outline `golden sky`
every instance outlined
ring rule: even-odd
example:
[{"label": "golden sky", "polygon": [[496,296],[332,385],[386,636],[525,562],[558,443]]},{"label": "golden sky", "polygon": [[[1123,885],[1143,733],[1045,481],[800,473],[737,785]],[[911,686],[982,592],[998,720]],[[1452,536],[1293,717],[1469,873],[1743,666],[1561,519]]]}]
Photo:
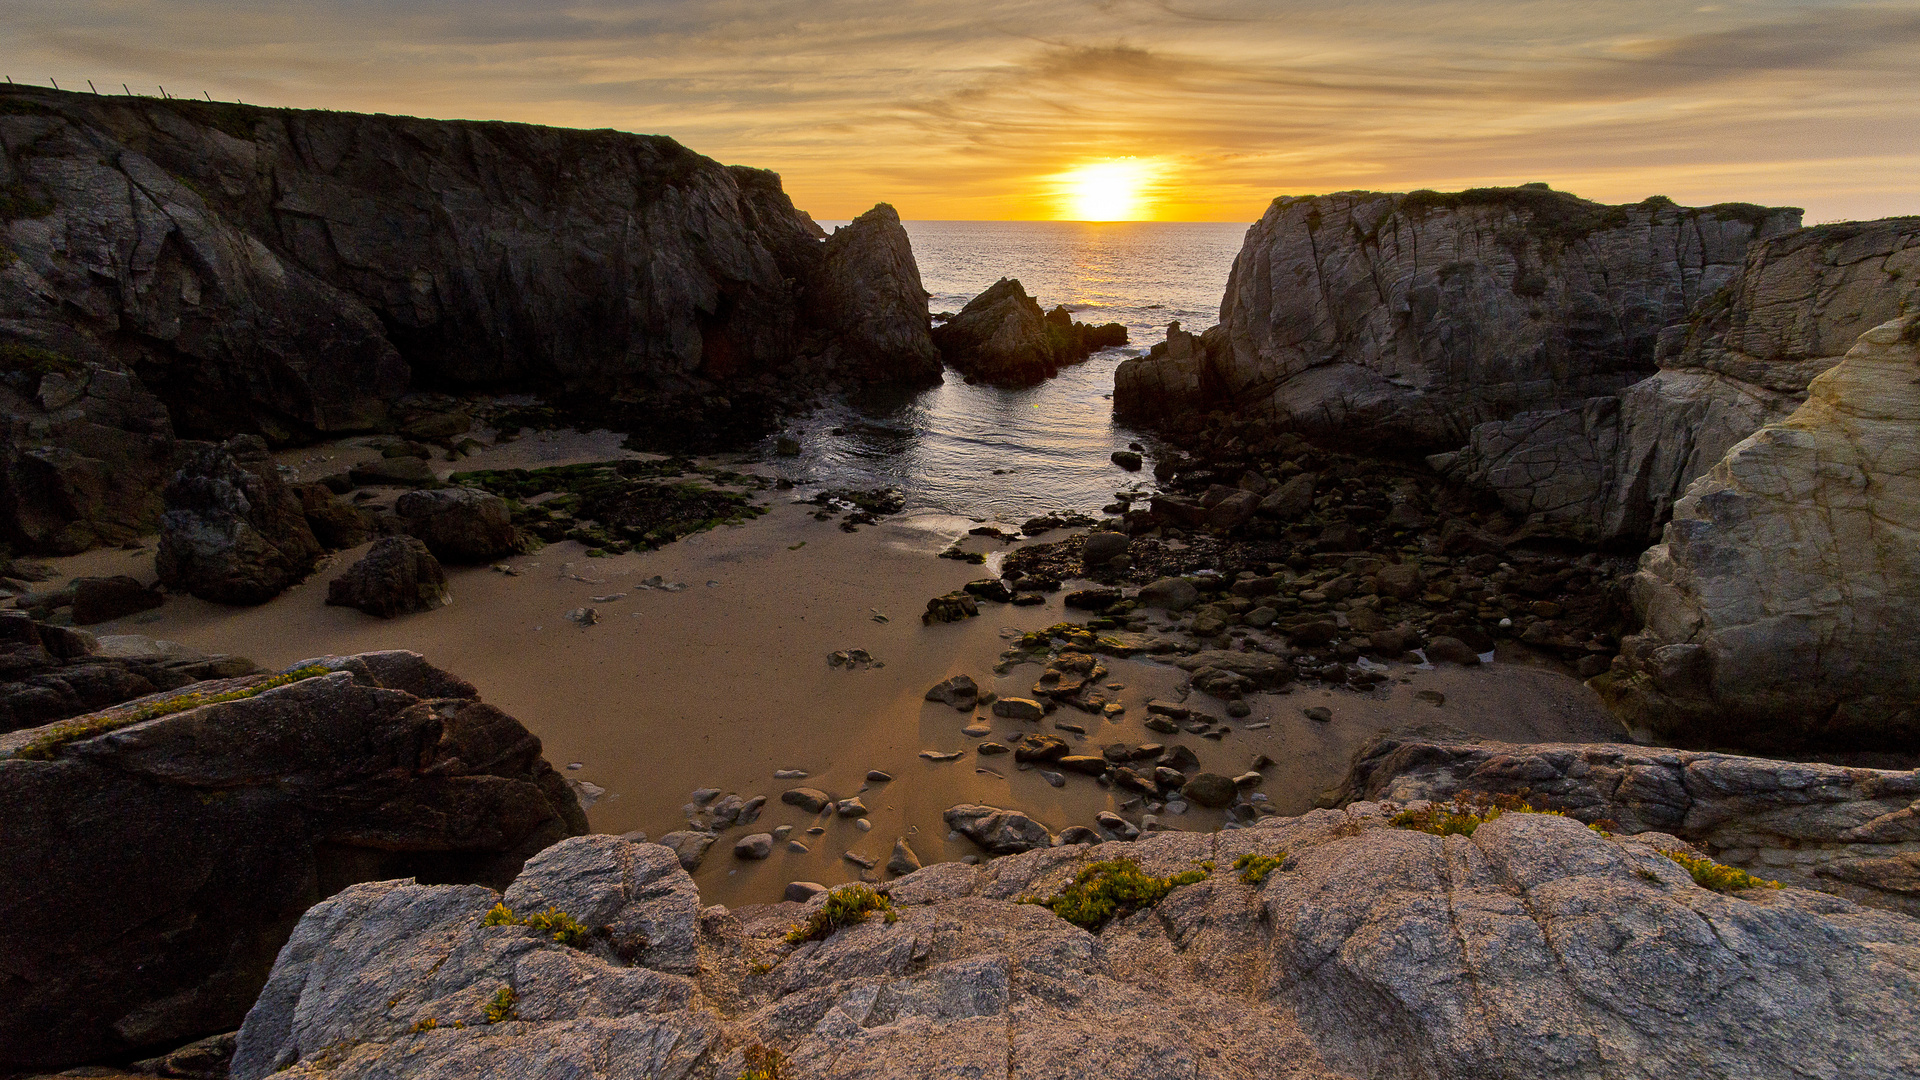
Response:
[{"label": "golden sky", "polygon": [[1403,190],[1541,181],[1607,202],[1664,194],[1687,204],[1734,200],[1806,206],[1809,222],[1920,213],[1920,0],[1873,4],[1744,0],[1699,5],[1643,0],[867,0],[537,3],[524,0],[8,0],[0,29],[0,73],[23,82],[194,94],[254,103],[522,121],[667,134],[718,160],[777,169],[797,204],[823,219],[847,218],[884,199],[909,219],[1012,219],[1099,216],[1250,221],[1276,196],[1352,189]]}]

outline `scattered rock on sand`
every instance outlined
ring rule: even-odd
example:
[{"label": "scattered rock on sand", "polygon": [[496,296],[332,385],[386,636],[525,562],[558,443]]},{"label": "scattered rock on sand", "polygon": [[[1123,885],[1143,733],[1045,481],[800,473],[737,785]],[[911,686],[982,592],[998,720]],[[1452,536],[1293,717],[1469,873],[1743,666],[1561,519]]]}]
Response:
[{"label": "scattered rock on sand", "polygon": [[455,564],[478,564],[511,554],[517,549],[518,539],[506,501],[497,495],[474,488],[447,488],[407,492],[395,502],[395,511],[406,523],[408,532],[423,541],[439,560]]},{"label": "scattered rock on sand", "polygon": [[835,805],[838,816],[846,818],[862,818],[868,816],[869,810],[858,796],[841,800]]},{"label": "scattered rock on sand", "polygon": [[165,601],[165,596],[125,574],[102,578],[82,578],[75,581],[71,616],[74,625],[90,625],[120,618],[161,606]]},{"label": "scattered rock on sand", "polygon": [[771,853],[774,839],[770,833],[755,833],[741,838],[735,843],[733,851],[736,858],[748,860],[759,860],[767,858]]},{"label": "scattered rock on sand", "polygon": [[1233,779],[1216,773],[1203,772],[1189,780],[1181,787],[1181,794],[1190,802],[1209,808],[1222,808],[1232,804],[1237,794],[1237,786]]},{"label": "scattered rock on sand", "polygon": [[1193,606],[1199,600],[1199,592],[1196,586],[1182,578],[1162,578],[1151,583],[1141,589],[1138,599],[1143,606],[1162,609],[1172,612],[1182,612]]},{"label": "scattered rock on sand", "polygon": [[1332,713],[1328,707],[1320,706],[1303,708],[1302,713],[1307,719],[1322,723],[1332,722]]},{"label": "scattered rock on sand", "polygon": [[1019,720],[1038,721],[1044,717],[1045,711],[1042,705],[1033,699],[1014,697],[1004,697],[994,702],[992,709],[994,715],[1004,718]]},{"label": "scattered rock on sand", "polygon": [[926,692],[925,699],[929,701],[939,701],[962,711],[971,711],[975,706],[979,697],[979,687],[969,675],[959,674],[949,678],[931,688]]},{"label": "scattered rock on sand", "polygon": [[781,796],[781,801],[785,804],[799,807],[809,813],[819,813],[833,801],[826,792],[808,786],[786,790]]},{"label": "scattered rock on sand", "polygon": [[391,536],[375,542],[364,556],[329,585],[326,604],[351,607],[381,618],[436,609],[452,602],[444,571],[424,543],[410,536]]},{"label": "scattered rock on sand", "polygon": [[1475,666],[1481,663],[1480,656],[1466,643],[1455,637],[1441,635],[1429,639],[1424,649],[1425,654],[1429,661],[1437,664],[1444,662],[1458,664],[1464,666]]},{"label": "scattered rock on sand", "polygon": [[673,850],[681,866],[690,872],[699,867],[707,851],[717,839],[710,833],[698,831],[677,831],[666,834],[660,838],[659,843]]},{"label": "scattered rock on sand", "polygon": [[1020,812],[979,804],[959,804],[943,812],[943,819],[948,827],[960,833],[993,854],[1009,854],[1052,846],[1052,833],[1045,825]]},{"label": "scattered rock on sand", "polygon": [[885,869],[897,875],[909,874],[922,868],[921,860],[903,836],[897,839]]},{"label": "scattered rock on sand", "polygon": [[196,453],[167,486],[155,567],[160,581],[171,589],[226,604],[262,604],[311,572],[322,551],[297,498],[279,476],[263,442],[258,436],[242,436]]},{"label": "scattered rock on sand", "polygon": [[786,885],[783,895],[784,901],[805,903],[828,892],[827,887],[819,883],[804,881],[794,881]]},{"label": "scattered rock on sand", "polygon": [[1127,554],[1130,540],[1124,533],[1101,531],[1088,533],[1082,541],[1081,554],[1083,564],[1090,569],[1103,567],[1116,557]]},{"label": "scattered rock on sand", "polygon": [[931,750],[923,750],[919,756],[930,761],[941,762],[948,762],[956,760],[963,756],[962,752],[946,752]]}]

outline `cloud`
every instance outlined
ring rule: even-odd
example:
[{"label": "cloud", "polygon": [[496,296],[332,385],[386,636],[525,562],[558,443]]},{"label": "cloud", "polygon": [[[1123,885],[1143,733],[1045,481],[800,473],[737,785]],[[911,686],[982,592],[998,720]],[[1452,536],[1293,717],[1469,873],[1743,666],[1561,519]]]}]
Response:
[{"label": "cloud", "polygon": [[892,0],[884,5],[848,0],[587,0],[308,0],[297,8],[248,0],[12,0],[0,45],[14,76],[175,88],[264,103],[518,120],[668,133],[707,155],[780,169],[798,202],[831,219],[887,198],[909,216],[1039,216],[1053,211],[1045,179],[1086,161],[1130,156],[1159,163],[1167,205],[1178,215],[1249,219],[1275,194],[1369,186],[1396,188],[1542,179],[1610,198],[1765,199],[1806,189],[1813,214],[1914,212],[1920,193],[1920,0],[1872,4],[1790,0],[1747,0],[1704,11],[1649,0],[1069,0]]}]

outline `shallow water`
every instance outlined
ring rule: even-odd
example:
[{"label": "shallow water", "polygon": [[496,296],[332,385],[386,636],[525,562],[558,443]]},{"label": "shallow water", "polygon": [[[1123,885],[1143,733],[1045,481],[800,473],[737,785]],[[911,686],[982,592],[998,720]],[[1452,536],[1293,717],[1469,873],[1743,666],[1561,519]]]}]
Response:
[{"label": "shallow water", "polygon": [[1110,463],[1110,452],[1151,438],[1112,420],[1113,370],[1120,362],[1164,339],[1167,322],[1198,330],[1212,324],[1246,226],[1227,223],[906,222],[933,312],[955,312],[1001,276],[1017,277],[1045,309],[1062,303],[1085,323],[1119,322],[1129,328],[1130,345],[1105,351],[1037,386],[1017,391],[968,385],[951,371],[941,387],[910,394],[879,394],[812,415],[789,429],[803,444],[800,457],[769,459],[780,475],[838,486],[898,485],[906,494],[909,509],[1015,521],[1057,508],[1093,512],[1142,478]]}]

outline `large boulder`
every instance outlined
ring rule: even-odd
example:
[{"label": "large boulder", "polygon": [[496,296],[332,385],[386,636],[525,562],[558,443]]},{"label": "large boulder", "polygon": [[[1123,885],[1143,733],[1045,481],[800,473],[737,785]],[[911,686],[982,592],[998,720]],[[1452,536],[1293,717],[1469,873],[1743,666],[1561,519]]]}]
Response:
[{"label": "large boulder", "polygon": [[478,700],[472,687],[407,652],[308,661],[294,670],[292,683],[257,675],[198,684],[187,697],[172,689],[66,722],[0,736],[0,911],[84,911],[84,918],[12,918],[0,922],[0,978],[15,996],[0,1020],[0,1069],[52,1068],[162,1047],[235,1027],[256,997],[282,944],[307,907],[353,882],[404,877],[505,887],[532,853],[587,827],[578,802],[541,755],[540,742],[514,719]]},{"label": "large boulder", "polygon": [[436,558],[452,564],[484,563],[514,552],[519,542],[509,508],[502,497],[475,488],[449,488],[408,492],[395,501],[395,511],[405,522],[408,533],[424,542]]},{"label": "large boulder", "polygon": [[932,336],[927,301],[906,231],[893,207],[883,202],[834,232],[825,242],[823,264],[809,291],[810,315],[840,354],[841,363],[863,381],[891,381],[926,384],[941,382],[942,362]]},{"label": "large boulder", "polygon": [[1098,349],[1126,343],[1125,328],[1113,323],[1096,327],[1074,322],[1063,306],[1045,314],[1017,279],[1003,278],[965,305],[959,314],[933,329],[933,338],[945,361],[971,381],[1011,387],[1033,385],[1057,374],[1060,367],[1085,360]]},{"label": "large boulder", "polygon": [[1777,747],[1910,748],[1920,733],[1920,654],[1905,644],[1920,639],[1920,450],[1912,435],[1920,419],[1920,313],[1882,324],[1863,335],[1840,363],[1812,381],[1802,407],[1739,443],[1678,502],[1661,544],[1645,552],[1633,584],[1633,605],[1647,627],[1597,683],[1627,721],[1678,743]]},{"label": "large boulder", "polygon": [[1374,736],[1355,755],[1345,779],[1321,798],[1322,805],[1337,807],[1356,802],[1447,800],[1463,793],[1522,796],[1538,809],[1552,809],[1618,833],[1669,833],[1754,874],[1842,896],[1863,904],[1920,917],[1920,817],[1910,808],[1920,797],[1920,770],[1877,770],[1620,744],[1509,744],[1486,740],[1440,725],[1424,725]]},{"label": "large boulder", "polygon": [[[1910,1077],[1920,1040],[1907,1018],[1920,958],[1920,922],[1799,889],[1712,893],[1649,842],[1601,835],[1565,818],[1514,814],[1453,838],[1389,827],[1379,804],[1360,804],[1213,836],[1180,833],[1007,856],[980,868],[943,862],[887,883],[892,909],[796,945],[786,938],[826,897],[767,908],[705,909],[668,849],[605,837],[571,838],[532,860],[512,891],[380,881],[350,888],[304,917],[239,1035],[232,1080],[459,1076],[732,1077],[747,1072],[902,1080],[924,1076],[1265,1078],[1422,1077],[1431,1080],[1647,1080],[1675,1076],[1784,1078],[1805,1076],[1807,1062],[1842,1062],[1849,1079]],[[1125,857],[1156,878],[1191,872],[1205,880],[1175,888],[1150,908],[1083,929],[1039,905],[1093,864]],[[518,913],[554,907],[577,917],[589,935],[572,947],[525,926],[484,924],[496,900]],[[1256,884],[1233,867],[1244,854],[1266,871]]]},{"label": "large boulder", "polygon": [[1699,304],[1686,322],[1663,330],[1655,358],[1661,370],[1611,396],[1476,426],[1463,450],[1434,459],[1453,480],[1490,491],[1535,528],[1593,541],[1638,545],[1655,539],[1681,495],[1737,443],[1763,426],[1783,420],[1803,402],[1811,379],[1836,364],[1852,341],[1868,329],[1920,306],[1920,217],[1816,226],[1751,244],[1739,279]]},{"label": "large boulder", "polygon": [[[1306,433],[1358,442],[1389,440],[1403,447],[1458,448],[1477,424],[1612,393],[1652,372],[1658,335],[1735,278],[1750,242],[1797,227],[1800,211],[1733,204],[1692,210],[1658,197],[1633,205],[1603,206],[1537,185],[1446,193],[1358,193],[1277,199],[1247,234],[1222,301],[1220,326],[1203,336],[1204,355],[1180,362],[1171,343],[1164,360],[1146,360],[1116,382],[1114,406],[1120,415],[1153,417],[1226,405],[1245,415],[1280,420]],[[1157,362],[1175,365],[1164,377],[1145,371]]]},{"label": "large boulder", "polygon": [[240,436],[222,445],[206,448],[189,459],[165,490],[166,505],[155,563],[159,580],[170,588],[222,604],[260,604],[309,574],[322,553],[299,499],[281,479],[263,441],[256,436]]},{"label": "large boulder", "polygon": [[424,543],[414,537],[386,537],[374,543],[365,555],[343,574],[330,582],[326,604],[353,607],[383,619],[401,614],[429,611],[452,603],[443,568]]}]

